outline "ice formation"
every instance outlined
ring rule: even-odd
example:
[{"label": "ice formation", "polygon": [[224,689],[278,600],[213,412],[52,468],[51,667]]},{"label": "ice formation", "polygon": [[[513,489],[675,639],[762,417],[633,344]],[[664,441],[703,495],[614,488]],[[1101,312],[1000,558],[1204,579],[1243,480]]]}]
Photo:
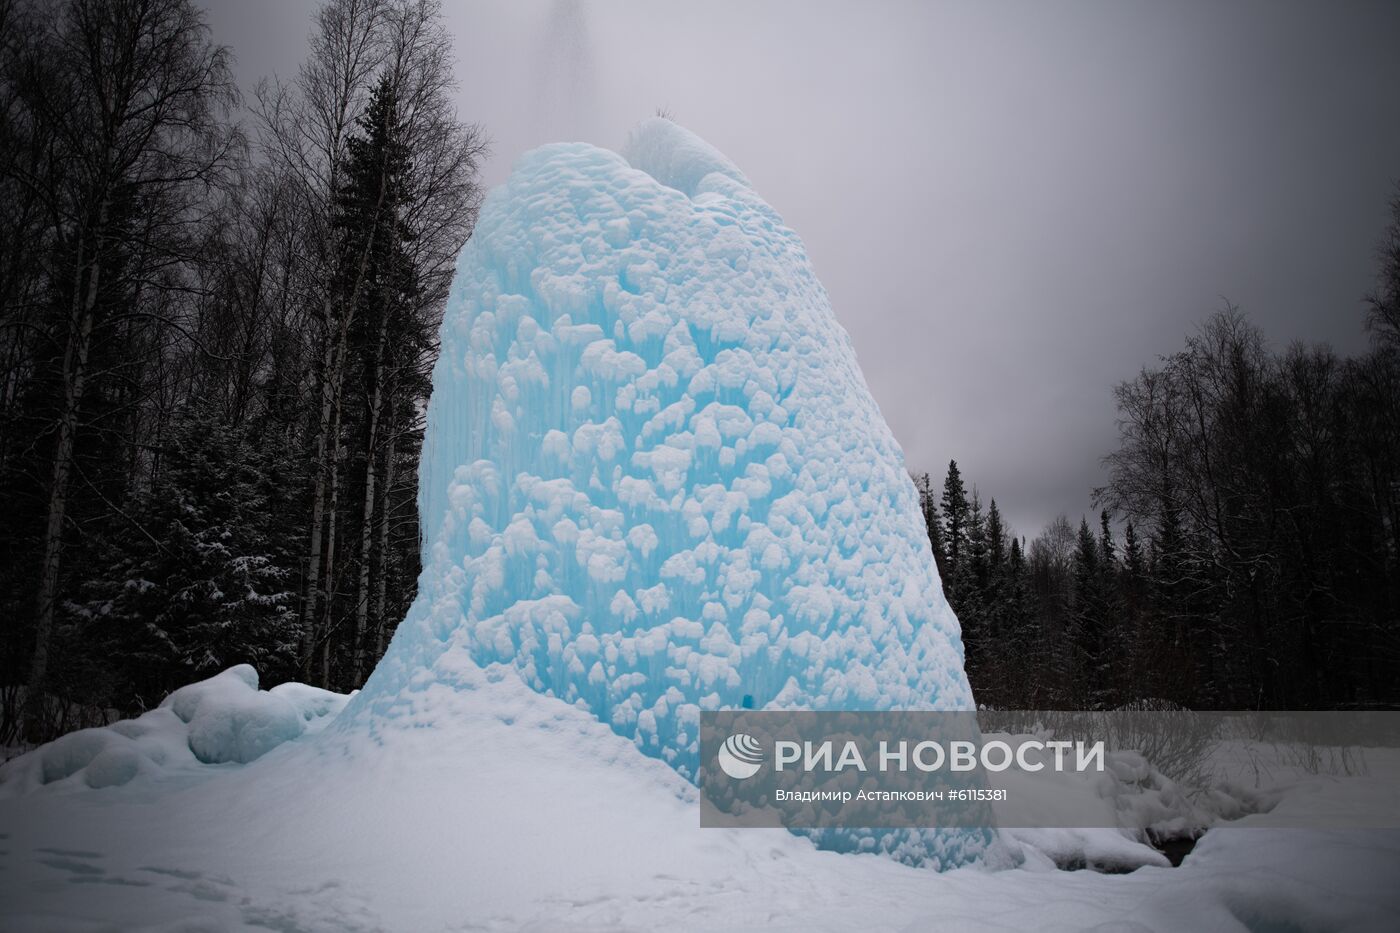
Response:
[{"label": "ice formation", "polygon": [[474,236],[460,256],[442,330],[420,475],[424,567],[416,602],[352,713],[390,713],[413,684],[454,679],[464,654],[477,664],[508,663],[536,690],[585,707],[639,746],[692,778],[699,711],[742,706],[830,709],[970,708],[957,621],[943,598],[911,479],[800,241],[730,161],[696,136],[666,120],[653,118],[635,130],[624,155],[582,144],[549,145],[522,156],[508,182],[485,201]]}]

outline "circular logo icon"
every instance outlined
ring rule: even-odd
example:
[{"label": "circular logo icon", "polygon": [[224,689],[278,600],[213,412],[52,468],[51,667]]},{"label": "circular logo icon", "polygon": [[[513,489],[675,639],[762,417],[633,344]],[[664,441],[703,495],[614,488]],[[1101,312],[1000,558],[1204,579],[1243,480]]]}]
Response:
[{"label": "circular logo icon", "polygon": [[730,736],[720,747],[717,757],[721,769],[731,778],[742,779],[750,777],[757,773],[763,762],[763,753],[759,742],[749,734],[739,733]]}]

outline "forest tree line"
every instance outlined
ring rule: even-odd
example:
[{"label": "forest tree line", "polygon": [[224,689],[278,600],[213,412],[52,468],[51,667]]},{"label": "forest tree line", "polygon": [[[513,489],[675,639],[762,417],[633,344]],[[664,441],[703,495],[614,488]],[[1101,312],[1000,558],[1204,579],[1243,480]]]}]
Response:
[{"label": "forest tree line", "polygon": [[1007,528],[994,499],[985,507],[952,462],[940,490],[926,473],[914,477],[944,590],[962,625],[967,672],[979,704],[1006,709],[1113,708],[1132,703],[1166,703],[1201,709],[1308,709],[1393,708],[1400,704],[1400,198],[1381,250],[1379,285],[1368,301],[1371,349],[1357,358],[1342,358],[1328,347],[1296,345],[1273,353],[1261,332],[1233,307],[1207,320],[1184,346],[1115,388],[1120,445],[1104,458],[1108,482],[1094,493],[1102,510],[1095,520],[1058,517],[1028,543]]},{"label": "forest tree line", "polygon": [[173,688],[240,662],[253,662],[268,683],[294,678],[346,691],[363,683],[412,597],[418,568],[415,469],[437,332],[454,256],[475,223],[484,136],[453,109],[452,47],[437,0],[327,0],[313,18],[305,61],[291,80],[265,79],[244,94],[232,78],[230,50],[216,43],[191,0],[0,0],[0,303],[0,509],[6,528],[0,544],[0,744],[44,739],[112,709],[128,714],[155,705]]}]

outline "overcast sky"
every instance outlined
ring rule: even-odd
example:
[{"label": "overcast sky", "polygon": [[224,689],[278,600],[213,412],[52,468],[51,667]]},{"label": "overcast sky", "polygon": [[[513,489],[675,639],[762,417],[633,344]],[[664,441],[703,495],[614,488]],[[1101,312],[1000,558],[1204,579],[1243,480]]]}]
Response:
[{"label": "overcast sky", "polygon": [[[485,181],[498,185],[527,148],[564,138],[619,148],[632,124],[662,108],[727,154],[804,239],[838,317],[853,337],[864,373],[911,466],[942,476],[949,458],[1001,506],[1019,533],[1033,535],[1060,510],[1076,517],[1091,508],[1090,489],[1104,480],[1099,460],[1116,442],[1111,386],[1168,351],[1228,297],[1282,346],[1294,340],[1327,341],[1344,353],[1364,349],[1363,309],[1400,162],[1400,2],[1372,2],[1001,2],[750,0],[739,2],[448,0],[447,15],[457,43],[460,115],[481,123],[494,142]],[[292,77],[302,56],[314,0],[208,0],[216,40],[232,46],[245,87],[265,73]]]}]

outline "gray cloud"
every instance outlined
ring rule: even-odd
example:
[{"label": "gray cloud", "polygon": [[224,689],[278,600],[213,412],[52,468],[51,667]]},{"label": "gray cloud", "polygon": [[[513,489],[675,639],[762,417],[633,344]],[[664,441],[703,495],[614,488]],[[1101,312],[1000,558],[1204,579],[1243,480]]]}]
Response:
[{"label": "gray cloud", "polygon": [[[949,457],[1001,505],[1019,532],[1033,534],[1058,511],[1088,511],[1090,487],[1103,481],[1098,459],[1115,444],[1111,386],[1167,351],[1228,296],[1281,344],[1325,340],[1346,353],[1364,348],[1361,295],[1370,287],[1391,184],[1400,176],[1400,4],[1389,2],[965,2],[714,2],[483,0],[447,4],[458,47],[461,114],[482,123],[495,142],[486,180],[498,184],[523,150],[562,137],[618,148],[634,123],[661,106],[730,156],[804,239],[909,464],[940,477]],[[246,86],[262,73],[294,74],[314,3],[223,0],[209,11],[216,38],[234,47]]]}]

